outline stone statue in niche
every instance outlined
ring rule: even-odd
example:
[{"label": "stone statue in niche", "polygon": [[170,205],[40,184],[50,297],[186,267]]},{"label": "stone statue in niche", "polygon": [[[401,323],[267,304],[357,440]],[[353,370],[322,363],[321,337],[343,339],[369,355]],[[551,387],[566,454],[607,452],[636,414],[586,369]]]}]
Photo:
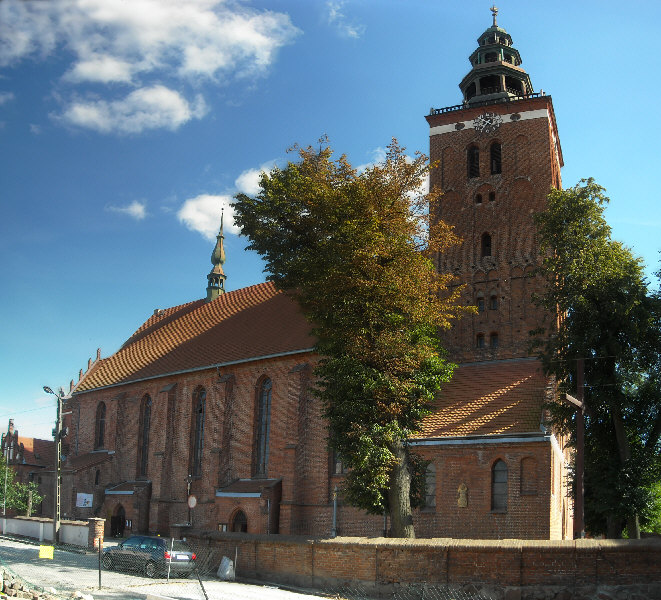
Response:
[{"label": "stone statue in niche", "polygon": [[468,503],[467,498],[467,486],[463,483],[461,483],[457,491],[457,507],[467,507]]}]

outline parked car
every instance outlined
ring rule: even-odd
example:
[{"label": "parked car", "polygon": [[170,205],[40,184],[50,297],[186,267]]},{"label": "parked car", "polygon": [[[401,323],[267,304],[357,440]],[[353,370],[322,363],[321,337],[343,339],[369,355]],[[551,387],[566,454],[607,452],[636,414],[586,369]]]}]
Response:
[{"label": "parked car", "polygon": [[196,556],[183,541],[175,540],[153,536],[132,536],[113,547],[104,548],[102,559],[103,567],[109,570],[113,569],[143,572],[147,577],[164,576],[170,567],[170,574],[174,577],[178,575],[186,577],[194,570]]}]

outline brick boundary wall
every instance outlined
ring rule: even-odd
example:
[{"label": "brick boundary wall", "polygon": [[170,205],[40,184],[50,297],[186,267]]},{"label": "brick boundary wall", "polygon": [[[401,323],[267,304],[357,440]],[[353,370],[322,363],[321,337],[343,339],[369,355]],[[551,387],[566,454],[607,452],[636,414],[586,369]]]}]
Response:
[{"label": "brick boundary wall", "polygon": [[491,540],[356,538],[314,539],[291,536],[275,536],[189,531],[184,534],[196,550],[213,550],[214,560],[219,563],[222,556],[237,557],[236,569],[237,577],[325,590],[354,585],[380,598],[388,597],[399,588],[425,585],[488,590],[489,596],[495,599],[522,600],[557,598],[563,600],[596,598],[626,600],[661,600],[661,540],[574,540],[559,541]]}]

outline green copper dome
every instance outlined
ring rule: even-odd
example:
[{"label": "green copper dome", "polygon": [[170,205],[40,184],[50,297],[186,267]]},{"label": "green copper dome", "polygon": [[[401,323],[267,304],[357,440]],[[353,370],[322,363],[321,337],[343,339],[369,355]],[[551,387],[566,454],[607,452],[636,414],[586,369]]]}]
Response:
[{"label": "green copper dome", "polygon": [[477,38],[478,47],[469,58],[472,68],[459,85],[463,95],[464,102],[471,104],[478,104],[483,101],[492,101],[500,98],[504,99],[524,96],[533,92],[532,86],[529,75],[520,67],[522,62],[519,52],[512,46],[512,38],[503,28],[498,26],[496,20],[498,10],[494,5],[491,9],[493,16],[493,24]]}]

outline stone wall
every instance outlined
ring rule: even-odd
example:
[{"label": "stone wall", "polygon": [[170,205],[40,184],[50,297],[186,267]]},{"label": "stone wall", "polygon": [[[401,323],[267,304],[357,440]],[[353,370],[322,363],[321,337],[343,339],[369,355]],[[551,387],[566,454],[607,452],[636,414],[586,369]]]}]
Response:
[{"label": "stone wall", "polygon": [[236,577],[329,590],[343,586],[357,586],[378,597],[388,597],[399,588],[420,585],[447,587],[453,589],[470,588],[487,590],[493,599],[524,600],[559,598],[565,600],[582,598],[656,600],[661,599],[661,540],[586,540],[558,541],[434,539],[416,540],[377,538],[342,538],[314,540],[291,536],[267,536],[189,532],[186,537],[197,552],[212,551],[218,563],[224,555],[236,560]]}]

